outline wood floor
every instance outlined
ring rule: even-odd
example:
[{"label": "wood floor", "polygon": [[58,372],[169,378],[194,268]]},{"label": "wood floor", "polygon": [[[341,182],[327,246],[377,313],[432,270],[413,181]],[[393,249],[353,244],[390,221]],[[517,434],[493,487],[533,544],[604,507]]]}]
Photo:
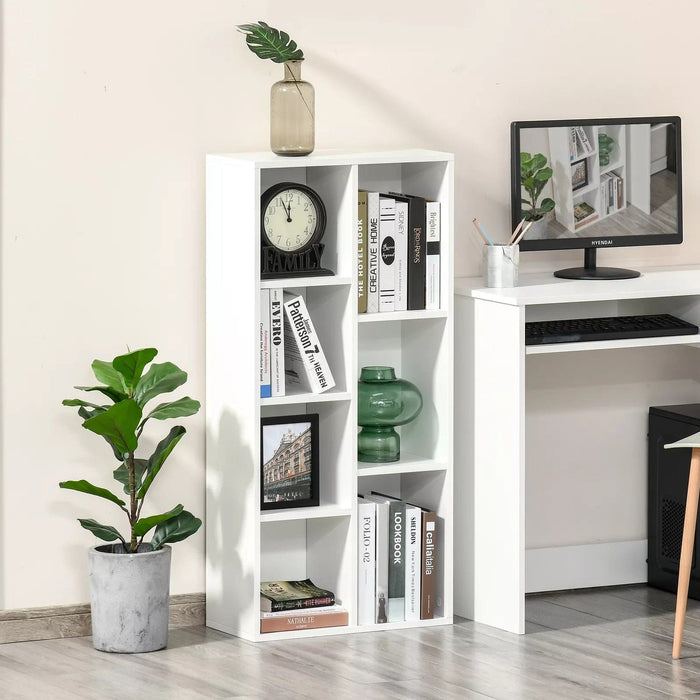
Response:
[{"label": "wood floor", "polygon": [[320,698],[343,699],[464,698],[534,699],[539,700],[605,698],[640,700],[672,697],[700,699],[700,601],[689,601],[683,659],[671,661],[674,596],[645,586],[635,586],[530,596],[526,602],[527,634],[519,637],[461,619],[454,626],[251,644],[202,627],[193,627],[171,630],[168,650],[135,656],[94,652],[89,637],[0,645],[0,699],[46,698],[50,700],[132,698],[186,700],[197,698]]}]

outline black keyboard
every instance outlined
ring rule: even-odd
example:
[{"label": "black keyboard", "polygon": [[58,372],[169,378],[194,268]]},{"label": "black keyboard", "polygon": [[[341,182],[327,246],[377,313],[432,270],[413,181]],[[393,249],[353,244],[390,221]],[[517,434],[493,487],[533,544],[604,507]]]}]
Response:
[{"label": "black keyboard", "polygon": [[648,315],[575,319],[531,322],[525,323],[525,344],[530,345],[638,338],[698,334],[698,327],[668,314]]}]

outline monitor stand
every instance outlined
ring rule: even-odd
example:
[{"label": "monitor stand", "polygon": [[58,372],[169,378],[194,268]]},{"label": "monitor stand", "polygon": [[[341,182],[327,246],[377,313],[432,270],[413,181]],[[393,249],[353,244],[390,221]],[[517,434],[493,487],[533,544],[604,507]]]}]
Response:
[{"label": "monitor stand", "polygon": [[606,267],[596,267],[596,248],[584,248],[584,267],[562,269],[554,272],[554,276],[567,279],[588,280],[610,280],[635,278],[640,276],[640,272],[630,269]]}]

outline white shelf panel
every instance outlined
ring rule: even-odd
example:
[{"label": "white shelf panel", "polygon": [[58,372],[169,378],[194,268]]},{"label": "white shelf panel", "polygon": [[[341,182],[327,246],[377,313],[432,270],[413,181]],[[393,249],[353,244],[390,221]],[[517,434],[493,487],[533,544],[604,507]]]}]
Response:
[{"label": "white shelf panel", "polygon": [[351,515],[352,511],[352,507],[343,507],[336,505],[322,505],[314,507],[310,507],[274,510],[261,512],[260,517],[260,522],[273,522],[334,517],[346,517]]},{"label": "white shelf panel", "polygon": [[358,315],[358,323],[365,323],[382,322],[393,321],[414,320],[440,318],[446,318],[448,314],[443,310],[421,310],[417,311],[412,311],[389,312],[379,313],[364,313]]},{"label": "white shelf panel", "polygon": [[264,398],[260,399],[261,406],[287,405],[342,401],[350,401],[353,395],[349,392],[336,392],[331,390],[320,394],[302,393],[284,395],[286,396]]},{"label": "white shelf panel", "polygon": [[526,346],[526,355],[537,354],[546,354],[568,352],[646,347],[650,347],[674,345],[686,345],[700,347],[700,335],[686,335],[684,336],[654,337],[604,341],[600,341],[565,343],[556,343],[540,345]]},{"label": "white shelf panel", "polygon": [[375,464],[362,462],[358,462],[358,477],[420,472],[443,471],[448,469],[447,463],[430,459],[420,456],[403,453],[401,461],[395,462]]},{"label": "white shelf panel", "polygon": [[261,280],[260,285],[260,289],[285,288],[315,287],[332,286],[347,286],[352,284],[352,279],[348,277],[334,276],[294,277]]}]

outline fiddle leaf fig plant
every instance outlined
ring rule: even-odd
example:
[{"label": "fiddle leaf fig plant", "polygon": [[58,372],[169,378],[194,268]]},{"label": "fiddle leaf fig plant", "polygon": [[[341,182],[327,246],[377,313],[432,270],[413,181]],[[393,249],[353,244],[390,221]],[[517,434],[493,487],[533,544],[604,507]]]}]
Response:
[{"label": "fiddle leaf fig plant", "polygon": [[527,221],[536,221],[542,219],[545,214],[555,208],[555,201],[550,198],[544,198],[538,206],[537,202],[546,184],[551,178],[553,174],[552,168],[547,166],[547,159],[541,152],[534,155],[524,152],[520,152],[520,161],[521,184],[530,199],[521,198],[521,202],[530,206],[530,209],[522,212],[523,218]]},{"label": "fiddle leaf fig plant", "polygon": [[303,60],[304,56],[302,51],[286,32],[273,28],[261,20],[254,24],[242,24],[237,27],[242,33],[246,34],[246,42],[249,49],[261,59],[269,59],[276,63],[283,63],[289,60]]},{"label": "fiddle leaf fig plant", "polygon": [[79,519],[80,524],[100,539],[108,542],[121,541],[125,553],[137,553],[147,533],[155,528],[148,551],[160,549],[164,544],[180,541],[195,533],[202,522],[179,504],[163,513],[145,517],[141,515],[146,495],[165,462],[186,431],[181,425],[173,427],[148,458],[136,457],[141,436],[148,421],[186,417],[195,414],[200,408],[200,402],[187,396],[157,405],[146,414],[146,404],[159,395],[172,392],[186,382],[187,374],[172,363],[152,364],[158,352],[155,348],[145,348],[116,357],[111,362],[95,360],[91,367],[99,385],[74,387],[84,392],[99,392],[111,402],[106,404],[93,403],[80,399],[65,399],[62,405],[76,407],[84,428],[104,438],[118,463],[112,475],[123,488],[125,499],[109,490],[84,480],[59,482],[59,487],[89,494],[113,502],[127,516],[130,534],[125,538],[114,526],[101,524],[91,519]]}]

